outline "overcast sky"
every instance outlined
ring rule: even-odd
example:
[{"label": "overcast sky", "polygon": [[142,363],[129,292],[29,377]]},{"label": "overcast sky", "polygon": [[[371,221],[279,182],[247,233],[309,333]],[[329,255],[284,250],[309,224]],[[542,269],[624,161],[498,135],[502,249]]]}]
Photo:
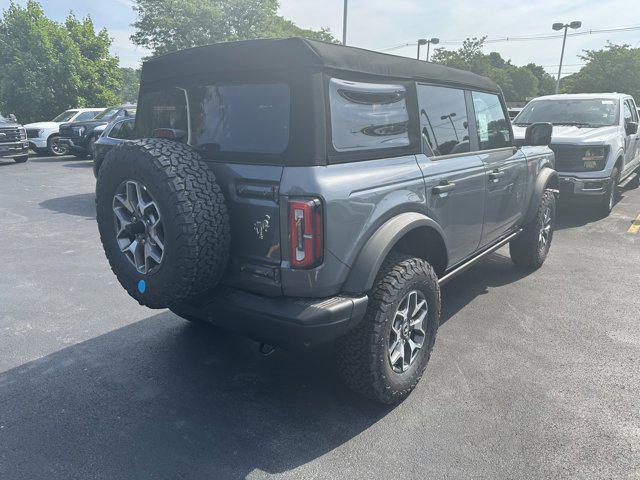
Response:
[{"label": "overcast sky", "polygon": [[[422,37],[438,37],[442,40],[461,40],[467,37],[487,35],[491,38],[500,38],[555,33],[550,29],[553,22],[583,21],[582,31],[633,26],[640,26],[640,9],[636,0],[525,0],[448,0],[444,1],[422,0],[349,0],[348,44],[365,48],[380,50],[415,41]],[[119,56],[123,65],[138,67],[141,57],[148,53],[129,42],[135,15],[131,7],[132,0],[41,0],[42,4],[48,16],[61,21],[71,9],[79,16],[90,14],[97,26],[107,28],[114,39],[112,51]],[[302,27],[312,28],[329,27],[334,36],[341,38],[343,0],[281,0],[280,13]],[[561,38],[535,41],[513,41],[486,45],[485,51],[496,51],[517,65],[533,62],[544,66],[551,73],[556,72],[561,48]],[[579,36],[568,39],[563,74],[578,71],[581,61],[577,56],[585,49],[601,48],[609,40],[615,43],[628,43],[635,47],[640,46],[640,30]],[[389,52],[414,57],[417,48],[413,45]],[[0,7],[6,8],[10,0],[0,0]],[[446,45],[447,49],[456,49],[456,45]]]}]

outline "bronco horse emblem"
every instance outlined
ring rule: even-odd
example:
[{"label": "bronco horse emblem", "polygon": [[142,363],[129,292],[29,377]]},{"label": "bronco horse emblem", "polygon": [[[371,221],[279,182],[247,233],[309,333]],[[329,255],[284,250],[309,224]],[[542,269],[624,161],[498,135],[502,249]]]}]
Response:
[{"label": "bronco horse emblem", "polygon": [[264,234],[268,232],[270,228],[270,215],[266,214],[264,219],[256,221],[253,226],[256,233],[259,239],[264,239]]}]

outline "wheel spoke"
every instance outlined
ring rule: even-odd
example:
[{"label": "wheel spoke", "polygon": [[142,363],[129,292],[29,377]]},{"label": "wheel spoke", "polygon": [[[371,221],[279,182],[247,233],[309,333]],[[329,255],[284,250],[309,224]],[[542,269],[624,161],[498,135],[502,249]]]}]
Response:
[{"label": "wheel spoke", "polygon": [[423,292],[414,290],[407,293],[403,299],[398,303],[398,307],[390,327],[388,355],[390,365],[396,373],[402,373],[406,371],[417,357],[426,336],[424,322],[428,314],[428,305]]},{"label": "wheel spoke", "polygon": [[[395,343],[395,348],[391,352],[390,359],[392,366],[396,366],[400,359],[404,365],[404,342],[399,341]],[[405,366],[402,366],[403,371]]]}]

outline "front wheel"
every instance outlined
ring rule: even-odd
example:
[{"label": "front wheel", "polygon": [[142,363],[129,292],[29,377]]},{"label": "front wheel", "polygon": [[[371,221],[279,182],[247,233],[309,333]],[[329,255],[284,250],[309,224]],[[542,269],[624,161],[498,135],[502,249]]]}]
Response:
[{"label": "front wheel", "polygon": [[440,294],[437,277],[431,265],[422,259],[393,253],[384,262],[379,272],[374,286],[369,295],[369,302],[365,316],[355,329],[336,341],[335,350],[337,367],[346,384],[355,391],[375,401],[387,404],[394,404],[406,398],[415,387],[423,374],[430,357],[439,324],[441,307]]},{"label": "front wheel", "polygon": [[619,171],[617,167],[615,167],[612,172],[607,191],[607,195],[603,197],[599,206],[599,212],[601,216],[606,217],[610,214],[613,208],[618,200],[619,196],[619,189],[618,185],[620,180],[620,175]]},{"label": "front wheel", "polygon": [[69,148],[67,145],[60,142],[60,137],[57,135],[53,135],[49,137],[47,143],[47,147],[46,151],[52,156],[63,156],[69,154]]},{"label": "front wheel", "polygon": [[510,242],[509,246],[511,259],[518,266],[530,270],[535,270],[541,267],[547,257],[553,237],[556,215],[556,198],[554,193],[547,189],[543,194],[535,217],[529,224],[525,226],[523,231],[520,235]]}]

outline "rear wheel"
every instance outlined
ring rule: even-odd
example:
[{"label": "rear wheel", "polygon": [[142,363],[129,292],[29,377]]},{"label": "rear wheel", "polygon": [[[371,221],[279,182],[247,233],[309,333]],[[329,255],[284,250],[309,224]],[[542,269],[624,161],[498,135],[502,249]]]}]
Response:
[{"label": "rear wheel", "polygon": [[393,253],[384,261],[369,297],[369,303],[365,317],[355,329],[336,341],[336,360],[339,371],[345,382],[351,389],[375,401],[388,404],[396,403],[408,396],[418,383],[428,363],[438,328],[441,308],[439,287],[435,272],[429,263],[421,259]]},{"label": "rear wheel", "polygon": [[531,270],[539,269],[546,259],[552,242],[555,224],[556,212],[556,199],[554,193],[547,189],[542,196],[537,213],[532,222],[525,226],[523,231],[520,235],[510,242],[509,247],[511,259],[517,266]]},{"label": "rear wheel", "polygon": [[212,171],[202,160],[196,151],[185,145],[170,140],[154,139],[143,139],[116,147],[106,157],[98,173],[96,192],[97,198],[97,218],[102,244],[112,269],[123,286],[139,303],[154,308],[162,308],[192,300],[215,286],[225,271],[230,243],[230,230],[225,201]]},{"label": "rear wheel", "polygon": [[47,141],[47,153],[53,156],[63,156],[69,154],[69,149],[67,145],[60,143],[60,137],[57,135],[51,135]]}]

